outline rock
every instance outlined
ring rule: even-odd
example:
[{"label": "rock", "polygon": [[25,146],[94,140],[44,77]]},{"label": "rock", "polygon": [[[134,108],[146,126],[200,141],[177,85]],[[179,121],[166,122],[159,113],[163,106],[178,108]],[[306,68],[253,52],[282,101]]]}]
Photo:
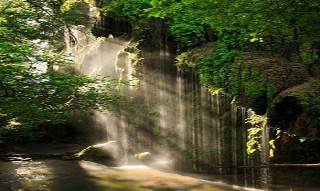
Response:
[{"label": "rock", "polygon": [[112,165],[115,165],[116,163],[115,159],[112,157],[109,146],[110,147],[112,147],[112,144],[116,142],[114,141],[107,141],[109,142],[93,145],[91,145],[82,150],[74,155],[76,158],[81,159],[93,161],[97,162],[101,162]]}]

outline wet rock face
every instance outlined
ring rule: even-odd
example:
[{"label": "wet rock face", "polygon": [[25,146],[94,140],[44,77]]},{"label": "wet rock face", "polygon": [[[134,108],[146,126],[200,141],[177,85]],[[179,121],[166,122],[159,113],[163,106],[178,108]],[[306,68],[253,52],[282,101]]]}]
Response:
[{"label": "wet rock face", "polygon": [[292,131],[295,135],[296,134],[307,137],[316,137],[318,133],[316,128],[314,128],[315,124],[313,117],[307,114],[309,113],[305,112],[303,113],[297,117],[293,126]]},{"label": "wet rock face", "polygon": [[[288,122],[294,120],[294,123],[290,123],[292,127],[295,122],[297,126],[301,126],[302,122],[304,127],[311,126],[317,129],[317,125],[314,121],[318,118],[320,111],[320,97],[319,99],[320,91],[320,84],[318,79],[314,78],[310,78],[308,81],[302,84],[291,87],[279,93],[275,99],[274,99],[269,111],[269,116],[274,123],[279,124],[279,122],[284,120]],[[296,122],[298,118],[300,122]]]},{"label": "wet rock face", "polygon": [[315,122],[314,116],[310,115],[309,113],[305,111],[305,108],[301,105],[300,105],[298,100],[296,98],[292,97],[286,97],[280,102],[275,106],[274,113],[272,117],[271,125],[275,127],[279,128],[284,132],[288,133],[291,136],[314,137],[317,135],[317,131],[314,125],[315,125],[314,120]]},{"label": "wet rock face", "polygon": [[93,29],[94,35],[99,36],[107,36],[110,34],[117,36],[121,36],[123,35],[130,34],[132,31],[132,27],[130,23],[127,19],[120,17],[103,17],[95,24]]},{"label": "wet rock face", "polygon": [[[267,112],[269,113],[268,109],[273,105],[273,99],[284,91],[293,87],[295,87],[308,82],[311,77],[308,65],[298,62],[298,60],[289,60],[281,55],[277,54],[257,52],[245,52],[240,55],[242,61],[241,68],[241,78],[237,79],[237,80],[241,81],[242,89],[244,89],[244,93],[238,97],[243,106],[252,108],[258,115],[263,115]],[[293,110],[292,109],[286,108],[287,113]]]},{"label": "wet rock face", "polygon": [[282,123],[282,121],[286,123],[287,123],[290,121],[295,119],[298,115],[302,113],[303,109],[301,105],[299,105],[298,100],[294,97],[287,97],[277,104],[276,105],[274,109],[274,117],[278,119],[277,122],[278,123]]}]

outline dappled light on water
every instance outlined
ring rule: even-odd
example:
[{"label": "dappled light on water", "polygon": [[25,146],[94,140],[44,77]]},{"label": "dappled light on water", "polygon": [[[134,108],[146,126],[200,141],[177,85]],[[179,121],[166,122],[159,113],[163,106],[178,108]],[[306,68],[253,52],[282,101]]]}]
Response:
[{"label": "dappled light on water", "polygon": [[33,190],[38,191],[42,190],[44,191],[49,190],[50,185],[52,185],[54,177],[52,170],[49,166],[47,166],[45,162],[41,161],[33,161],[29,158],[18,157],[20,158],[15,158],[10,162],[0,162],[0,168],[2,169],[0,173],[0,191],[15,190]]}]

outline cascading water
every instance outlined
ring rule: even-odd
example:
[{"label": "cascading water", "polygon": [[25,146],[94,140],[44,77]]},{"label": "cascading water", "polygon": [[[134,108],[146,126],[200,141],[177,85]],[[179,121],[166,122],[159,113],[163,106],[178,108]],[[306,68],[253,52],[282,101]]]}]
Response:
[{"label": "cascading water", "polygon": [[[157,168],[169,170],[200,172],[215,174],[217,178],[222,179],[230,183],[248,186],[255,186],[262,187],[268,183],[268,169],[246,168],[252,165],[268,164],[268,156],[264,154],[255,154],[251,156],[246,153],[247,131],[245,121],[248,114],[246,109],[232,104],[229,97],[221,95],[213,95],[205,88],[200,86],[197,76],[192,73],[179,72],[174,65],[174,56],[165,50],[154,50],[146,48],[141,52],[142,66],[138,71],[133,68],[130,59],[131,53],[124,50],[131,43],[112,38],[103,39],[90,37],[94,40],[78,40],[78,50],[73,53],[78,64],[77,71],[92,76],[100,75],[111,76],[132,81],[139,81],[138,86],[122,87],[123,92],[131,98],[125,107],[121,107],[111,112],[106,113],[94,112],[90,115],[81,114],[84,122],[76,124],[78,130],[91,137],[92,141],[98,142],[115,141],[112,148],[107,151],[121,164],[136,164],[140,162],[133,157],[138,153],[150,153],[149,160],[144,161],[147,165]],[[265,148],[262,153],[266,153],[268,142],[268,129],[264,128],[262,146]],[[84,38],[78,35],[78,39]]]}]

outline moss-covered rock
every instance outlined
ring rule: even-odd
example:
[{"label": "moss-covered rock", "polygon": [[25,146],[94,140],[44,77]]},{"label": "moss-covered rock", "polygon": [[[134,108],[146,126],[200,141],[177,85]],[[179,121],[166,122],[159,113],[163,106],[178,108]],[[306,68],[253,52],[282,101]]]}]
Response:
[{"label": "moss-covered rock", "polygon": [[[269,116],[273,119],[273,126],[276,126],[282,128],[290,134],[295,135],[306,137],[316,137],[320,135],[320,122],[319,124],[320,118],[320,84],[318,78],[311,78],[306,82],[296,86],[291,87],[283,91],[275,98],[270,106],[269,112]],[[284,127],[280,124],[286,124],[286,127]]]},{"label": "moss-covered rock", "polygon": [[[297,59],[289,60],[281,55],[268,52],[240,52],[233,54],[219,50],[216,43],[211,43],[204,46],[194,49],[182,54],[177,57],[177,64],[180,68],[185,70],[190,68],[200,76],[201,83],[211,89],[217,89],[222,88],[222,92],[236,97],[236,101],[240,105],[250,108],[256,113],[260,115],[267,115],[271,126],[275,129],[281,130],[281,134],[273,136],[278,138],[276,142],[277,146],[277,154],[282,153],[291,153],[290,157],[279,159],[283,161],[294,162],[308,161],[304,159],[297,157],[302,150],[309,153],[310,157],[309,162],[319,160],[319,154],[313,155],[315,149],[320,149],[320,147],[310,146],[314,149],[308,150],[310,145],[316,145],[315,141],[319,141],[320,133],[320,63],[306,63]],[[300,151],[296,150],[300,147]]]},{"label": "moss-covered rock", "polygon": [[280,92],[290,87],[300,84],[307,81],[310,77],[307,65],[298,62],[292,61],[287,60],[289,59],[284,58],[280,55],[266,54],[251,52],[241,54],[241,59],[246,69],[251,70],[256,69],[260,71],[262,75],[266,76],[267,80],[275,86],[276,92]]},{"label": "moss-covered rock", "polygon": [[110,165],[115,165],[116,163],[116,162],[111,153],[114,141],[111,141],[101,144],[91,145],[83,149],[74,155],[77,159],[81,159],[93,161],[103,163]]},{"label": "moss-covered rock", "polygon": [[279,55],[269,53],[253,52],[241,52],[235,54],[231,52],[222,52],[217,50],[217,43],[208,43],[207,45],[193,49],[187,52],[182,54],[177,57],[177,66],[184,70],[192,68],[195,72],[199,74],[202,84],[209,87],[211,89],[216,89],[223,88],[223,92],[232,96],[237,96],[237,100],[241,105],[252,108],[259,114],[264,114],[276,95],[288,88],[304,83],[310,78],[309,70],[309,66],[295,61],[291,61]]}]

